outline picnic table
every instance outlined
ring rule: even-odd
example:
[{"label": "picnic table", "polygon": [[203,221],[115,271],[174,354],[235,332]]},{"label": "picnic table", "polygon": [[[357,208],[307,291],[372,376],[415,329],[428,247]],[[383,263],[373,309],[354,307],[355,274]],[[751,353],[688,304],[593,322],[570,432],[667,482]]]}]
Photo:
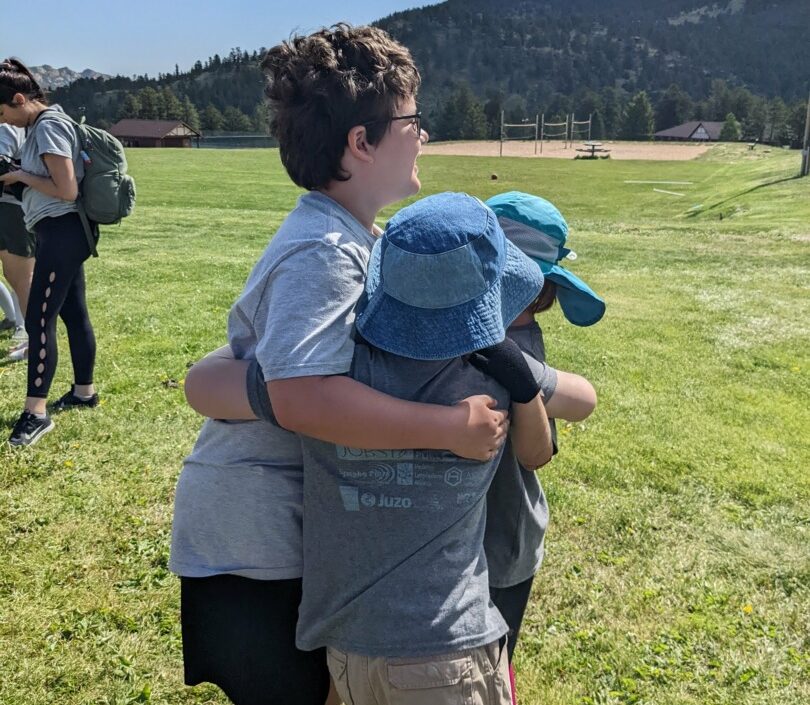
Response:
[{"label": "picnic table", "polygon": [[598,154],[609,154],[610,150],[603,147],[601,142],[595,141],[587,141],[583,143],[583,147],[577,148],[576,151],[586,153],[589,158],[598,158]]}]

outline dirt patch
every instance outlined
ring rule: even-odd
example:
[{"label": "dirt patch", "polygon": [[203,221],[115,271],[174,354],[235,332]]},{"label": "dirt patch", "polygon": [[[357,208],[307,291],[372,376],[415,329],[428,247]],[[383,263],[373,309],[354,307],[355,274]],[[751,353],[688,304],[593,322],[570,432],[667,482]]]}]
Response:
[{"label": "dirt patch", "polygon": [[[641,142],[607,141],[602,143],[603,148],[610,150],[611,159],[628,160],[679,161],[694,159],[703,154],[711,148],[711,144],[656,142]],[[538,142],[536,155],[534,142],[510,141],[503,144],[503,156],[516,157],[541,157],[571,159],[582,153],[575,150],[582,147],[581,143],[575,143],[566,149],[560,141],[546,142],[541,146]],[[499,141],[484,141],[427,143],[423,149],[423,153],[429,155],[485,156],[492,157],[499,157]]]}]

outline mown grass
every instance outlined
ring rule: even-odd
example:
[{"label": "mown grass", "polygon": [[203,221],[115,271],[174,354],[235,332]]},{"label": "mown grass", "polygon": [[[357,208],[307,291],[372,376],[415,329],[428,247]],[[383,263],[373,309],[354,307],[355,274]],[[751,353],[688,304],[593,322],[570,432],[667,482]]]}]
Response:
[{"label": "mown grass", "polygon": [[[578,260],[570,265],[609,301],[604,322],[586,330],[567,325],[556,309],[542,316],[551,363],[588,375],[600,393],[600,406],[588,422],[561,426],[561,453],[542,473],[552,510],[547,559],[537,578],[517,660],[520,702],[532,705],[634,703],[804,703],[810,701],[810,483],[807,472],[810,455],[810,180],[789,180],[798,168],[797,154],[719,147],[698,161],[669,163],[428,157],[420,162],[425,193],[454,188],[485,197],[510,188],[536,192],[555,200],[569,219]],[[272,150],[231,152],[133,150],[129,156],[139,189],[138,211],[122,225],[105,231],[100,258],[88,265],[90,303],[99,341],[98,381],[104,403],[96,412],[61,414],[55,431],[29,452],[0,449],[0,703],[14,705],[49,703],[224,703],[215,687],[183,687],[178,614],[178,583],[166,570],[174,482],[201,422],[183,403],[182,381],[189,364],[224,340],[226,313],[257,256],[298,196]],[[0,361],[0,421],[9,429],[23,401],[25,369]],[[55,393],[71,382],[65,338]],[[629,184],[625,181],[692,181],[685,185]],[[685,195],[658,194],[653,187]]]}]

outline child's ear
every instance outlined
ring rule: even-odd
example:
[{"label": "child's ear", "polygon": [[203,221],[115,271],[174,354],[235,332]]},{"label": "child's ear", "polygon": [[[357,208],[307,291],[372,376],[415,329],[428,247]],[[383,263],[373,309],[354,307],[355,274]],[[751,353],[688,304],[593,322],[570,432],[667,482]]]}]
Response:
[{"label": "child's ear", "polygon": [[372,145],[369,144],[367,137],[366,126],[359,125],[350,129],[348,134],[347,147],[351,156],[360,161],[368,163],[373,162]]},{"label": "child's ear", "polygon": [[12,97],[12,103],[16,108],[22,105],[26,102],[26,98],[23,94],[19,93],[15,93]]}]

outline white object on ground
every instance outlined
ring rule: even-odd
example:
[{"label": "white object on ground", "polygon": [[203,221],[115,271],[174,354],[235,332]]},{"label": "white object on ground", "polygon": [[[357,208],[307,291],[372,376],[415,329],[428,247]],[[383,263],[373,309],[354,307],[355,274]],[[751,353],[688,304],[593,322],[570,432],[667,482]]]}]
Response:
[{"label": "white object on ground", "polygon": [[28,356],[28,346],[27,342],[24,344],[11,349],[8,354],[8,360],[15,362],[26,360]]},{"label": "white object on ground", "polygon": [[695,182],[687,181],[666,181],[644,180],[625,180],[624,183],[629,184],[640,184],[679,185],[693,185]]}]

